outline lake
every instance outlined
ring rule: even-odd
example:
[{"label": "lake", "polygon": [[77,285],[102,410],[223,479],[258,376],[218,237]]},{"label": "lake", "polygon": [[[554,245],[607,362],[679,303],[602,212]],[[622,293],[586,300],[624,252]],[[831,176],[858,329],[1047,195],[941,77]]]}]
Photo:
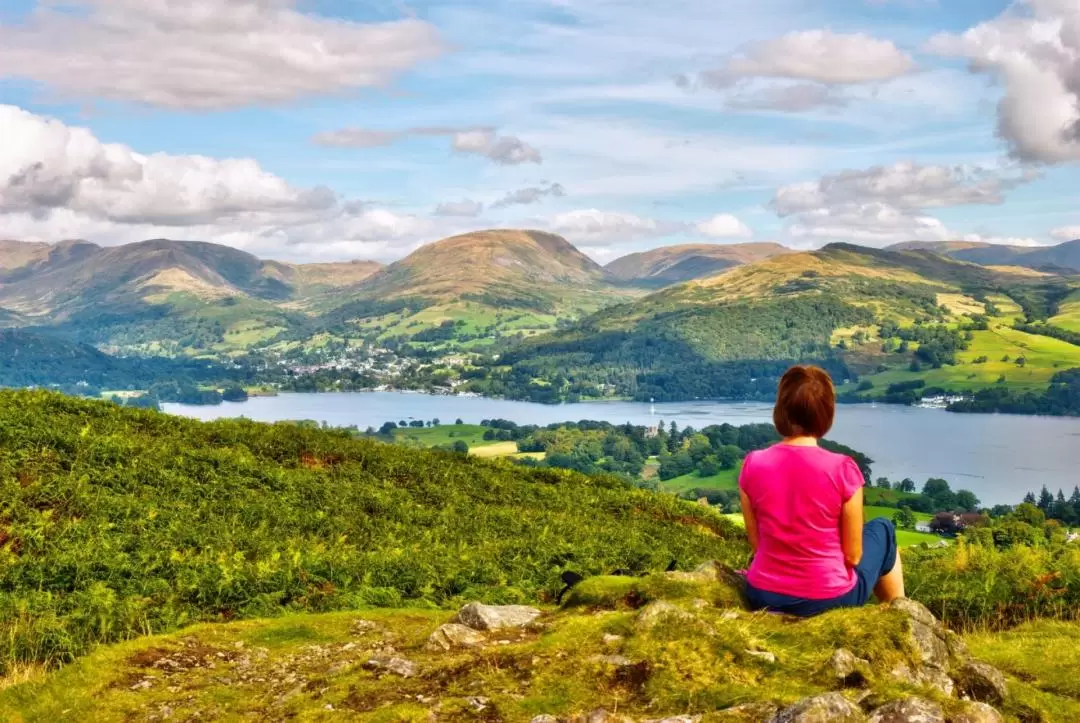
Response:
[{"label": "lake", "polygon": [[[874,458],[873,475],[898,480],[909,477],[920,485],[930,477],[945,478],[956,489],[971,489],[986,504],[1017,504],[1028,491],[1038,492],[1043,483],[1055,493],[1061,487],[1067,496],[1080,480],[1080,419],[997,415],[960,415],[939,410],[885,405],[841,405],[830,439],[847,445]],[[238,417],[261,421],[314,420],[336,426],[378,427],[387,421],[440,419],[445,425],[459,418],[468,424],[495,418],[536,425],[589,419],[644,425],[675,421],[680,428],[688,425],[698,428],[725,422],[735,425],[771,421],[771,406],[759,403],[701,402],[650,404],[626,402],[590,402],[554,406],[485,398],[438,396],[393,392],[285,394],[275,397],[255,397],[247,402],[210,407],[165,404],[164,411],[203,420]]]}]

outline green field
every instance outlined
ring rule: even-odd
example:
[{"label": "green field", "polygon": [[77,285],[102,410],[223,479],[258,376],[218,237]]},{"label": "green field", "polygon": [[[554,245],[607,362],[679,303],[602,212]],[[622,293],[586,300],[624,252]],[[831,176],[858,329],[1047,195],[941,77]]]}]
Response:
[{"label": "green field", "polygon": [[1067,298],[1065,302],[1061,304],[1058,314],[1050,319],[1048,323],[1073,331],[1080,332],[1080,292],[1076,292]]},{"label": "green field", "polygon": [[[864,518],[867,520],[878,518],[887,518],[891,520],[898,511],[896,508],[868,505],[864,507]],[[915,518],[920,522],[929,522],[933,517],[932,515],[919,512],[913,512]]]},{"label": "green field", "polygon": [[688,474],[665,481],[660,482],[660,487],[662,491],[680,494],[694,489],[709,490],[736,490],[738,486],[739,468],[726,470],[717,475],[708,477],[702,477],[695,473]]},{"label": "green field", "polygon": [[[394,441],[400,445],[415,447],[430,447],[450,445],[457,441],[465,441],[471,448],[501,444],[494,440],[484,440],[483,436],[488,428],[478,425],[469,425],[441,424],[440,426],[428,428],[400,428],[394,431]],[[516,443],[513,448],[509,455],[517,452]]]},{"label": "green field", "polygon": [[[897,542],[900,547],[911,547],[925,543],[932,544],[939,543],[942,539],[936,535],[905,530],[897,530]],[[741,528],[744,526],[744,521],[740,512],[733,514],[727,514],[723,516]],[[873,519],[877,517],[891,517],[890,515],[878,514],[872,514],[869,510],[882,510],[887,508],[866,508],[866,520]]]}]

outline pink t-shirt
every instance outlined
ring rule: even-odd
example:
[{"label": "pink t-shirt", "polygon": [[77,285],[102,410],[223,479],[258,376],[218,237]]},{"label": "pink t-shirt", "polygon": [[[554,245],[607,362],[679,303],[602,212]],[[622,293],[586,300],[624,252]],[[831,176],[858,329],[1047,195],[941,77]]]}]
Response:
[{"label": "pink t-shirt", "polygon": [[847,566],[842,547],[840,530],[842,507],[865,483],[857,464],[851,458],[814,446],[796,446],[782,443],[747,455],[739,480],[740,489],[749,497],[758,528],[759,546],[748,574],[748,583],[760,590],[814,600],[830,599],[850,592],[856,584],[855,571]]}]

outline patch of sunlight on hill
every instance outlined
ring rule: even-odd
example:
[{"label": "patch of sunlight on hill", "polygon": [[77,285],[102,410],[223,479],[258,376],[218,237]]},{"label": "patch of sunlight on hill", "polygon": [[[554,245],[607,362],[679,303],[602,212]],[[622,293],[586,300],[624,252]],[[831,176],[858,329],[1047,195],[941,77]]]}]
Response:
[{"label": "patch of sunlight on hill", "polygon": [[1069,296],[1064,303],[1061,304],[1058,315],[1049,320],[1051,324],[1076,332],[1080,332],[1080,290]]},{"label": "patch of sunlight on hill", "polygon": [[953,293],[939,293],[937,296],[937,302],[939,306],[944,306],[949,309],[950,313],[959,316],[979,314],[985,314],[985,305],[966,295]]}]

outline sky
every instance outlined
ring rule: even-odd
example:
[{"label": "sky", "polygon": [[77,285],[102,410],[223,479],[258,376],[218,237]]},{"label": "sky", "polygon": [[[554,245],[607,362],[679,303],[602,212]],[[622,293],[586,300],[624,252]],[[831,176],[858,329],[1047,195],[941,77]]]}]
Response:
[{"label": "sky", "polygon": [[80,237],[106,246],[159,237],[213,241],[284,261],[395,260],[438,238],[484,228],[533,228],[562,234],[598,261],[677,242],[777,241],[801,249],[842,241],[880,247],[902,241],[967,240],[1040,246],[1080,237],[1080,1],[1065,0],[383,0],[0,0],[0,238],[50,241]]}]

